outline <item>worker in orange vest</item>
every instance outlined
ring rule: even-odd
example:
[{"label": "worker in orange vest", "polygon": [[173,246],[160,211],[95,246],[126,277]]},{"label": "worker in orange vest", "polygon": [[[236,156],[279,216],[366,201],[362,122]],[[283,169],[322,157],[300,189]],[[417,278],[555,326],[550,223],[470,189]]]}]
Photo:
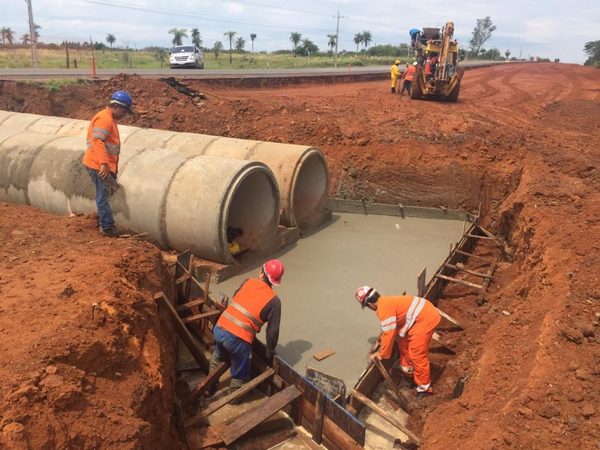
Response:
[{"label": "worker in orange vest", "polygon": [[[264,263],[260,269],[258,279],[246,279],[236,292],[214,327],[213,332],[215,340],[215,350],[211,358],[209,371],[213,371],[224,361],[230,361],[231,382],[230,387],[231,392],[238,389],[251,379],[252,344],[255,337],[260,331],[265,322],[268,322],[266,333],[266,356],[268,360],[272,360],[278,340],[281,314],[281,301],[272,287],[280,284],[285,269],[283,263],[276,259]],[[215,393],[216,386],[206,391],[207,397]]]},{"label": "worker in orange vest", "polygon": [[391,67],[390,69],[391,83],[391,92],[393,95],[396,91],[396,89],[398,82],[399,77],[400,79],[401,74],[400,67],[401,61],[397,58],[394,63]]},{"label": "worker in orange vest", "polygon": [[112,95],[108,106],[96,114],[91,120],[87,133],[87,148],[82,161],[95,186],[96,192],[96,203],[101,233],[106,236],[114,237],[120,235],[114,224],[114,220],[110,201],[110,197],[119,187],[116,181],[120,149],[120,140],[117,122],[128,114],[132,113],[132,98],[126,91],[116,91]]},{"label": "worker in orange vest", "polygon": [[425,66],[424,71],[426,77],[430,78],[435,70],[436,65],[439,58],[435,53],[433,56],[429,56],[427,57]]},{"label": "worker in orange vest", "polygon": [[416,387],[417,397],[421,398],[434,392],[431,386],[430,366],[427,355],[432,337],[435,329],[441,320],[441,316],[433,304],[424,298],[409,295],[395,296],[381,296],[374,288],[363,286],[357,289],[355,296],[361,305],[375,311],[381,324],[380,351],[374,356],[384,360],[392,357],[394,341],[398,340],[401,370],[407,377],[412,375]]},{"label": "worker in orange vest", "polygon": [[403,83],[402,88],[399,95],[403,95],[404,91],[407,90],[410,97],[411,94],[412,82],[416,74],[416,70],[418,63],[415,61],[413,65],[407,66],[407,70],[405,72],[403,76]]}]

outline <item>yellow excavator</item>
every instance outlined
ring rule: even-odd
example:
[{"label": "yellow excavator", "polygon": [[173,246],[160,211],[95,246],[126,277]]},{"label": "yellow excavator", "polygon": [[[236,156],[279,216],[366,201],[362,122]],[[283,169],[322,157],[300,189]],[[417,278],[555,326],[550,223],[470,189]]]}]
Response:
[{"label": "yellow excavator", "polygon": [[454,29],[454,22],[447,22],[443,28],[425,28],[421,30],[411,30],[412,43],[418,63],[416,74],[412,83],[411,99],[434,99],[454,102],[458,101],[463,70],[458,66],[459,60],[459,49],[458,42],[453,39]]}]

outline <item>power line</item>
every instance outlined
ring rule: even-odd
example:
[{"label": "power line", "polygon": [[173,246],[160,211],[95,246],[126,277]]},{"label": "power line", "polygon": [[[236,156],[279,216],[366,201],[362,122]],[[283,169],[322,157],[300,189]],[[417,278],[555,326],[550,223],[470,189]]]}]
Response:
[{"label": "power line", "polygon": [[[209,15],[178,12],[162,8],[142,6],[133,4],[129,4],[111,0],[75,0],[84,3],[95,4],[112,7],[151,13],[189,18],[194,18],[229,24],[238,24],[256,26],[285,30],[289,30],[289,26],[283,26],[274,24],[243,21],[232,19],[224,19]],[[330,30],[325,29],[311,28],[305,28],[309,30],[325,33]]]}]

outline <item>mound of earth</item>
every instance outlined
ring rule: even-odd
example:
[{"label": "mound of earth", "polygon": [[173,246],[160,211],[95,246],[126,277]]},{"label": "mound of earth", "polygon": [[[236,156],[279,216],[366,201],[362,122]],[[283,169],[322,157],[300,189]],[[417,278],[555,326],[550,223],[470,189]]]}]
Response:
[{"label": "mound of earth", "polygon": [[171,420],[174,390],[174,345],[170,328],[160,321],[152,295],[162,288],[162,265],[159,250],[150,244],[132,239],[110,239],[99,235],[95,217],[59,217],[24,206],[0,203],[0,370],[0,448],[17,450],[32,449],[123,449],[178,448],[178,441]]}]

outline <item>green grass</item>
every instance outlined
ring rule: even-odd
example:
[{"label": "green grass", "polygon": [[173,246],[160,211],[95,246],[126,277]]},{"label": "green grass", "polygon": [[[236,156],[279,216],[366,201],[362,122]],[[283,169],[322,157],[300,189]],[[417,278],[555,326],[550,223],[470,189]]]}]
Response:
[{"label": "green grass", "polygon": [[[327,56],[295,57],[289,54],[243,53],[232,53],[232,64],[229,63],[229,53],[223,53],[216,60],[214,54],[206,52],[204,56],[206,69],[269,69],[334,67],[334,58]],[[122,69],[126,68],[143,69],[161,68],[160,63],[151,52],[143,51],[128,51],[117,49],[111,50],[95,51],[96,67],[100,69]],[[31,54],[29,48],[15,47],[0,48],[0,68],[31,68]],[[66,68],[66,58],[64,49],[38,49],[39,68]],[[381,65],[392,64],[394,58],[384,57],[373,57],[362,55],[356,56],[339,56],[338,67]],[[71,49],[69,53],[70,65],[74,67],[73,59],[77,60],[77,67],[87,69],[91,67],[91,52],[87,50],[79,50]],[[164,63],[164,68],[169,68],[168,57]]]}]

